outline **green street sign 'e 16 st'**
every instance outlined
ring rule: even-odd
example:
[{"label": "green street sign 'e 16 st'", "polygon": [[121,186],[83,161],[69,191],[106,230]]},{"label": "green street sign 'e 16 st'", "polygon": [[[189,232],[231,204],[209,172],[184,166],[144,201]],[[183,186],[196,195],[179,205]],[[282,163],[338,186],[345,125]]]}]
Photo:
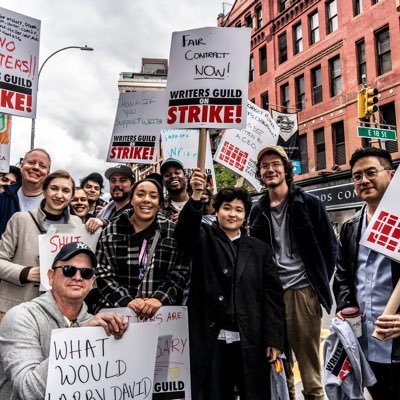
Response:
[{"label": "green street sign 'e 16 st'", "polygon": [[357,128],[358,132],[358,136],[361,137],[380,139],[385,140],[397,140],[397,135],[395,130],[383,129],[379,128],[367,127],[358,126]]}]

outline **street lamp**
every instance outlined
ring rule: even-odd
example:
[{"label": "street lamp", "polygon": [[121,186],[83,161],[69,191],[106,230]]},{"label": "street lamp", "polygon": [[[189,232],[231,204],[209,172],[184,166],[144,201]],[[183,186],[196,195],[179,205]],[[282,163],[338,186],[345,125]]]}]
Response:
[{"label": "street lamp", "polygon": [[[86,45],[84,46],[68,46],[60,49],[54,52],[49,56],[44,61],[39,69],[37,81],[37,91],[39,88],[39,79],[43,68],[49,59],[58,53],[65,50],[70,49],[79,49],[83,51],[92,51],[95,49]],[[31,140],[30,147],[31,151],[34,147],[35,135],[35,118],[32,118],[31,122]]]}]

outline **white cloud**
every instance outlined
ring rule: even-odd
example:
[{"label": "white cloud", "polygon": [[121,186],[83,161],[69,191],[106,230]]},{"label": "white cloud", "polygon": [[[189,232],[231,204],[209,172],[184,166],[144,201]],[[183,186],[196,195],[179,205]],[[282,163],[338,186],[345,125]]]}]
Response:
[{"label": "white cloud", "polygon": [[[70,0],[62,2],[49,0],[3,0],[1,6],[16,12],[41,20],[40,59],[42,63],[52,52],[64,47],[73,45],[94,47],[95,51],[89,52],[73,49],[60,52],[46,64],[41,74],[38,98],[35,147],[42,147],[49,151],[53,160],[52,169],[65,168],[77,179],[93,171],[103,173],[107,166],[105,160],[115,116],[118,94],[117,84],[120,71],[139,71],[142,57],[168,58],[172,32],[206,26],[216,26],[217,16],[222,9],[222,1],[213,0]],[[31,120],[13,116],[11,155],[11,163],[15,164],[30,147]]]}]

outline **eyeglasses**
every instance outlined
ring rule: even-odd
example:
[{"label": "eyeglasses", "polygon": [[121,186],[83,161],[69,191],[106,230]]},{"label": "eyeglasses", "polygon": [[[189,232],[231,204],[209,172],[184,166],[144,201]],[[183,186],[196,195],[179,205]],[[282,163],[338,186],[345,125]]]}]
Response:
[{"label": "eyeglasses", "polygon": [[271,169],[276,170],[280,167],[284,165],[283,164],[279,162],[275,162],[271,164],[265,163],[266,164],[261,164],[260,168],[261,167],[262,169],[266,169],[273,168]]},{"label": "eyeglasses", "polygon": [[391,168],[387,167],[380,170],[378,170],[374,168],[370,168],[362,172],[352,174],[352,178],[353,182],[357,184],[361,183],[364,175],[368,180],[374,180],[380,172],[387,170],[391,170]]},{"label": "eyeglasses", "polygon": [[83,268],[79,268],[71,265],[64,265],[62,266],[53,266],[52,269],[57,269],[61,268],[63,273],[64,277],[71,278],[75,276],[79,269],[80,275],[83,279],[88,280],[92,278],[95,274],[95,270],[92,268],[87,267]]}]

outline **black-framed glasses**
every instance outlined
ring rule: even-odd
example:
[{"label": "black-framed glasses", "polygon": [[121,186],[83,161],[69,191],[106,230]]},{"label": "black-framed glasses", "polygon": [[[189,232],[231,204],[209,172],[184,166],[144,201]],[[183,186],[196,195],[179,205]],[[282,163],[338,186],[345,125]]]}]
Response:
[{"label": "black-framed glasses", "polygon": [[52,269],[57,269],[61,268],[63,273],[64,277],[71,278],[75,276],[78,270],[79,270],[81,278],[87,280],[88,280],[92,278],[95,274],[95,270],[93,268],[87,267],[82,267],[84,268],[77,267],[70,265],[64,265],[60,266],[53,266]]},{"label": "black-framed glasses", "polygon": [[380,170],[378,170],[375,168],[370,168],[362,172],[358,172],[353,174],[352,177],[353,182],[359,184],[362,180],[364,175],[368,180],[374,180],[380,172],[387,170],[391,170],[391,168],[387,167]]}]

